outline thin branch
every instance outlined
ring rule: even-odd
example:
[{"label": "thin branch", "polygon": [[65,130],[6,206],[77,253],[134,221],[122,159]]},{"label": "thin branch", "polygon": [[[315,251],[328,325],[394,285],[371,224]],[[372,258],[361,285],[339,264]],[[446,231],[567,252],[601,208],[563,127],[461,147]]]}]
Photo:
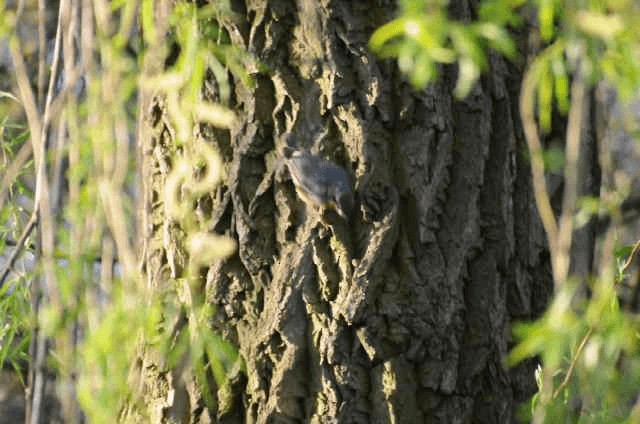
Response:
[{"label": "thin branch", "polygon": [[4,286],[5,280],[11,269],[14,265],[17,258],[24,247],[26,240],[37,223],[38,219],[37,208],[32,214],[30,218],[22,232],[8,261],[5,267],[0,274],[0,289]]},{"label": "thin branch", "polygon": [[557,398],[557,397],[566,386],[570,380],[573,374],[578,360],[588,341],[594,332],[594,328],[590,326],[588,330],[583,338],[572,360],[569,368],[562,382],[553,393],[553,399]]},{"label": "thin branch", "polygon": [[623,265],[620,272],[624,273],[632,263],[634,258],[637,254],[640,249],[640,240],[638,240],[634,245],[631,252],[629,256]]},{"label": "thin branch", "polygon": [[16,15],[16,22],[19,22],[22,16],[23,11],[24,13],[25,4],[24,0],[20,0],[18,3],[18,5]]},{"label": "thin branch", "polygon": [[62,22],[68,13],[69,1],[62,0],[59,7],[54,49],[54,55],[45,104],[42,126],[37,148],[40,152],[34,156],[39,158],[37,165],[36,196],[36,202],[39,212],[43,266],[46,279],[50,286],[49,294],[57,305],[58,294],[56,290],[54,263],[53,259],[54,251],[54,222],[52,214],[49,184],[47,176],[47,166],[45,153],[47,138],[47,132],[51,118],[51,105],[58,72],[61,40],[62,36]]},{"label": "thin branch", "polygon": [[556,244],[558,230],[557,225],[550,201],[546,184],[544,173],[544,165],[541,142],[539,137],[535,115],[535,68],[530,66],[524,74],[520,99],[520,114],[523,126],[524,132],[530,155],[533,186],[536,205],[542,221],[548,241],[552,260],[555,256]]},{"label": "thin branch", "polygon": [[[523,127],[531,158],[532,175],[536,204],[547,236],[551,258],[554,284],[556,292],[566,279],[569,269],[571,244],[573,229],[573,217],[578,194],[577,189],[577,170],[586,85],[578,68],[571,89],[571,102],[566,143],[565,184],[561,215],[558,223],[552,210],[545,179],[542,147],[535,118],[535,94],[537,70],[535,63],[528,67],[524,75],[520,99],[520,111]],[[585,345],[594,330],[590,328],[580,345],[562,384],[554,391],[551,382],[553,372],[546,364],[543,369],[543,378],[545,382],[541,390],[540,399],[542,405],[555,398],[567,384],[573,374],[578,359]],[[537,408],[533,418],[533,423],[541,423],[544,419],[543,408]]]},{"label": "thin branch", "polygon": [[[19,96],[25,111],[30,131],[31,141],[33,145],[35,141],[40,139],[41,127],[41,122],[33,92],[30,85],[26,68],[21,52],[21,47],[18,39],[15,37],[9,41],[10,53],[15,69],[16,81],[18,86]],[[39,162],[39,157],[35,156],[36,162]],[[34,154],[40,153],[35,148]]]},{"label": "thin branch", "polygon": [[[565,376],[561,383],[553,393],[553,399],[557,398],[562,391],[568,384],[574,372],[578,360],[586,344],[593,334],[595,330],[594,327],[590,327],[583,338],[573,358]],[[627,270],[640,250],[640,239],[634,245],[631,253],[623,265],[621,269],[623,273]]]},{"label": "thin branch", "polygon": [[579,68],[572,83],[571,94],[571,103],[569,112],[566,145],[566,158],[564,170],[564,189],[561,215],[559,221],[559,225],[555,266],[559,269],[553,271],[556,278],[556,284],[561,284],[566,280],[569,271],[571,246],[573,231],[573,220],[578,194],[578,165],[584,110],[586,86],[582,73]]},{"label": "thin branch", "polygon": [[[19,37],[15,36],[10,39],[9,44],[11,56],[15,69],[15,74],[21,101],[25,111],[30,131],[30,136],[35,163],[36,181],[34,215],[40,223],[41,231],[41,238],[40,243],[45,275],[44,279],[50,286],[43,288],[57,305],[58,295],[56,289],[53,256],[53,221],[50,207],[45,154],[47,135],[47,127],[49,123],[51,114],[51,106],[58,67],[61,35],[62,19],[68,1],[62,0],[59,5],[58,18],[55,41],[54,54],[48,89],[44,107],[44,117],[40,116],[35,97],[29,79],[21,49]],[[43,405],[42,401],[45,382],[45,377],[43,369],[47,350],[45,334],[37,330],[37,311],[33,311],[36,315],[36,325],[37,348],[31,372],[33,376],[33,387],[30,387],[30,403],[27,408],[29,415],[27,421],[36,424],[40,421]],[[32,229],[35,225],[36,218],[33,218],[33,224],[28,226]]]},{"label": "thin branch", "polygon": [[23,168],[32,155],[33,149],[32,143],[25,142],[20,149],[10,165],[7,168],[0,182],[0,209],[2,209],[4,205],[8,191],[18,174]]},{"label": "thin branch", "polygon": [[46,35],[45,31],[46,13],[46,9],[45,0],[38,0],[38,65],[37,88],[37,98],[39,110],[42,110],[44,103],[44,93],[46,74]]},{"label": "thin branch", "polygon": [[31,414],[27,421],[32,424],[40,424],[40,417],[43,407],[44,388],[46,383],[45,370],[45,364],[47,349],[47,340],[42,329],[38,329],[36,337],[37,337],[36,346],[36,355],[33,359],[34,377],[34,382],[32,390],[32,397]]},{"label": "thin branch", "polygon": [[113,186],[109,181],[101,181],[98,186],[98,191],[102,202],[106,220],[114,240],[120,260],[123,266],[123,272],[125,277],[132,277],[136,272],[136,267],[135,252],[129,241],[129,234],[126,225],[126,220],[124,211],[122,207],[123,201],[121,195]]}]

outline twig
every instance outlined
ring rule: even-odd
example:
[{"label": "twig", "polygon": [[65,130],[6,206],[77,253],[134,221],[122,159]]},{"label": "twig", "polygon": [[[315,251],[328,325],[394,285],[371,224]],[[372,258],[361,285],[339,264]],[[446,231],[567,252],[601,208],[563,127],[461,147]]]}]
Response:
[{"label": "twig", "polygon": [[46,7],[45,0],[38,0],[38,63],[37,86],[37,99],[39,110],[41,110],[44,105],[44,93],[46,74],[46,43],[45,24],[46,20],[45,13]]},{"label": "twig", "polygon": [[557,225],[550,201],[546,184],[544,173],[544,165],[541,142],[539,136],[534,112],[535,100],[535,68],[532,66],[527,69],[523,78],[522,89],[520,97],[520,113],[526,140],[530,154],[532,178],[535,199],[537,208],[541,218],[548,240],[552,261],[555,255],[557,234],[558,232]]},{"label": "twig", "polygon": [[33,359],[34,377],[34,384],[32,390],[32,397],[31,414],[28,422],[32,424],[40,424],[40,417],[43,407],[43,401],[45,381],[45,375],[44,371],[47,348],[46,338],[42,329],[39,329],[37,333],[36,350],[36,355]]},{"label": "twig", "polygon": [[[577,198],[577,170],[585,94],[586,88],[579,65],[571,89],[571,102],[566,142],[565,187],[560,218],[558,223],[552,210],[545,179],[542,147],[535,118],[535,91],[538,68],[535,63],[525,71],[520,98],[520,111],[523,127],[531,158],[532,177],[536,204],[547,236],[551,258],[554,286],[556,293],[566,279],[569,270],[574,211]],[[587,341],[594,331],[590,328],[583,340],[562,383],[555,392],[550,382],[553,372],[547,364],[543,368],[543,379],[547,382],[542,387],[540,395],[541,405],[556,397],[568,382],[572,375],[579,356]],[[540,423],[545,419],[541,408],[537,408],[533,418],[533,423]]]},{"label": "twig", "polygon": [[578,165],[582,126],[586,85],[579,67],[571,87],[571,102],[568,120],[566,143],[566,160],[564,170],[564,189],[561,215],[559,219],[559,224],[555,266],[554,273],[556,285],[561,284],[566,280],[569,271],[571,246],[573,231],[573,220],[576,202],[578,197]]},{"label": "twig", "polygon": [[[57,26],[55,39],[52,65],[42,121],[36,138],[32,132],[32,139],[36,164],[36,180],[35,207],[38,211],[40,227],[42,255],[45,278],[49,285],[48,293],[52,298],[54,303],[58,303],[58,294],[55,288],[55,275],[53,258],[54,244],[54,225],[49,195],[50,193],[47,175],[45,154],[48,128],[51,118],[51,107],[59,65],[60,47],[62,35],[62,19],[67,15],[68,1],[62,0],[59,5]],[[29,85],[28,89],[29,94],[21,92],[33,99],[33,94]],[[16,53],[12,56],[22,56]],[[27,78],[25,73],[21,78]]]},{"label": "twig", "polygon": [[557,397],[566,386],[574,373],[575,367],[580,356],[587,342],[594,333],[594,328],[590,326],[588,330],[583,338],[572,360],[569,368],[562,382],[553,393],[553,399],[557,398]]},{"label": "twig", "polygon": [[0,210],[4,205],[6,196],[10,186],[31,156],[33,151],[31,143],[25,142],[20,149],[10,165],[8,167],[0,183]]},{"label": "twig", "polygon": [[15,247],[5,267],[0,274],[0,290],[4,286],[5,280],[16,260],[23,248],[27,238],[30,234],[38,220],[37,208],[32,214],[15,246]]},{"label": "twig", "polygon": [[[41,122],[36,103],[29,81],[24,60],[21,53],[21,49],[17,38],[12,38],[9,43],[11,56],[15,69],[16,80],[18,88],[20,99],[25,111],[30,131],[31,141],[33,145],[35,141],[40,139],[41,129]],[[40,152],[34,149],[34,156]],[[35,156],[36,162],[39,162],[39,157]]]},{"label": "twig", "polygon": [[[595,331],[594,327],[590,327],[583,338],[573,358],[565,376],[561,383],[553,393],[553,399],[557,398],[557,397],[566,386],[570,380],[574,372],[578,360],[586,344]],[[630,265],[640,249],[640,239],[634,245],[632,251],[620,270],[624,273]]]},{"label": "twig", "polygon": [[24,0],[20,0],[18,3],[18,5],[16,15],[16,22],[19,22],[24,11],[25,4]]},{"label": "twig", "polygon": [[[37,104],[29,80],[20,45],[20,41],[17,36],[11,38],[9,44],[10,51],[15,70],[16,79],[20,96],[28,121],[30,132],[30,136],[35,163],[36,177],[36,183],[34,213],[41,225],[41,238],[40,242],[44,268],[44,279],[49,286],[44,288],[54,303],[58,304],[58,294],[56,290],[53,256],[53,220],[51,214],[47,176],[45,151],[47,136],[47,127],[49,123],[51,114],[51,106],[59,61],[60,42],[62,34],[62,17],[68,5],[68,1],[62,0],[59,5],[53,60],[49,81],[49,85],[44,107],[43,117],[40,116]],[[36,321],[37,347],[31,372],[33,376],[33,387],[30,387],[30,404],[27,408],[29,415],[26,421],[36,424],[40,421],[43,405],[42,401],[45,382],[45,378],[43,370],[47,352],[46,337],[41,331],[37,331]],[[30,230],[35,226],[35,219]]]},{"label": "twig", "polygon": [[628,268],[631,264],[634,258],[637,254],[640,249],[640,240],[638,240],[634,245],[631,252],[629,256],[623,265],[621,269],[622,273],[624,273]]}]

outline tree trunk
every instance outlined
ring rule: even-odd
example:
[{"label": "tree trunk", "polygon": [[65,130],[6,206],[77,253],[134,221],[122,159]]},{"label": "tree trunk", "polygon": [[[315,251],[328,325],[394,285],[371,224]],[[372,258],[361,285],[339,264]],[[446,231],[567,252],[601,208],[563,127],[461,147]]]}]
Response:
[{"label": "tree trunk", "polygon": [[[267,65],[269,71],[255,74],[255,90],[235,86],[235,108],[244,119],[231,133],[205,131],[206,138],[216,145],[229,165],[225,185],[199,206],[216,218],[215,230],[236,237],[239,247],[236,255],[208,269],[206,295],[217,307],[215,327],[238,347],[246,363],[246,375],[237,376],[219,393],[215,410],[205,408],[188,370],[167,375],[144,363],[154,417],[222,422],[282,422],[401,423],[436,422],[506,423],[516,421],[516,407],[535,392],[532,361],[509,370],[503,363],[511,345],[511,323],[536,317],[544,308],[552,287],[548,251],[532,195],[528,161],[517,109],[521,68],[493,55],[486,74],[464,101],[453,98],[457,68],[442,67],[440,82],[415,92],[400,75],[394,62],[378,60],[366,47],[371,32],[392,17],[396,2],[336,0],[323,2],[268,0],[256,2],[232,1],[240,20],[225,24],[232,38]],[[356,209],[348,225],[333,217],[323,221],[299,200],[287,172],[281,168],[280,152],[286,143],[314,150],[344,167],[350,174],[357,198]],[[147,254],[147,271],[154,279],[169,279],[168,270],[180,272],[180,252],[175,230],[154,203],[160,198],[168,164],[163,119],[150,116],[152,131],[142,148],[148,165],[146,194],[151,234]],[[457,19],[471,19],[473,2],[452,0],[450,10]]]}]

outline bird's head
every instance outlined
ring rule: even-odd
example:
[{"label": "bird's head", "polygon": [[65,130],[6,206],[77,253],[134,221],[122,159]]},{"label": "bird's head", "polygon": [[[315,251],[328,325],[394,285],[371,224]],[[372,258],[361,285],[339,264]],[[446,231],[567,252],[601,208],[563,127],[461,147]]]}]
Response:
[{"label": "bird's head", "polygon": [[333,187],[333,191],[332,196],[335,204],[335,208],[338,214],[347,221],[349,221],[353,210],[354,205],[354,201],[353,194],[349,186],[345,184],[338,184]]}]

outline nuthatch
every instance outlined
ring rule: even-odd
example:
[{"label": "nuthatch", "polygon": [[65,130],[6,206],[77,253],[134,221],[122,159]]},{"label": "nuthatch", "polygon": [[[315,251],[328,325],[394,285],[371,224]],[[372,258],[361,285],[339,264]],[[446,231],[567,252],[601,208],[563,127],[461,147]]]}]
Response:
[{"label": "nuthatch", "polygon": [[291,176],[299,196],[309,205],[316,208],[332,208],[348,222],[354,205],[354,198],[347,172],[341,167],[327,160],[323,159],[308,152],[287,147],[285,151],[286,162]]}]

